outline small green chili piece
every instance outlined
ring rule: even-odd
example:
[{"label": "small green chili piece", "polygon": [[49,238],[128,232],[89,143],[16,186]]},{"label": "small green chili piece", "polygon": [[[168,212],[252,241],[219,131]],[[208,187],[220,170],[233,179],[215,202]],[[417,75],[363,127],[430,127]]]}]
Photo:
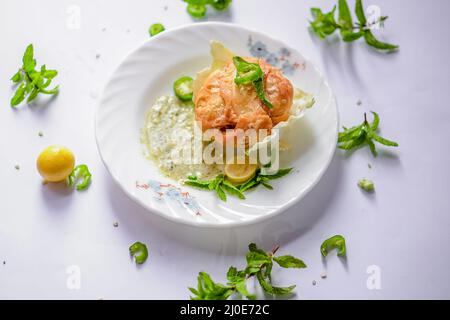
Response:
[{"label": "small green chili piece", "polygon": [[86,190],[89,186],[91,181],[91,174],[88,168],[85,164],[81,164],[81,165],[76,166],[72,172],[68,177],[68,179],[67,183],[69,187],[74,187],[75,185],[78,191]]},{"label": "small green chili piece", "polygon": [[155,23],[150,26],[149,31],[150,36],[152,37],[164,31],[165,31],[165,27],[160,23]]},{"label": "small green chili piece", "polygon": [[344,237],[340,235],[336,235],[332,237],[331,237],[323,242],[320,248],[321,253],[323,257],[326,257],[330,251],[334,249],[338,249],[337,255],[341,257],[345,256],[346,254],[346,246]]},{"label": "small green chili piece", "polygon": [[148,250],[146,245],[140,242],[136,242],[130,246],[129,249],[130,255],[134,257],[135,259],[136,264],[142,264],[147,260],[148,256]]},{"label": "small green chili piece", "polygon": [[174,82],[173,87],[174,92],[175,94],[180,100],[185,101],[191,101],[193,97],[193,78],[192,78],[188,76],[183,76]]},{"label": "small green chili piece", "polygon": [[205,17],[207,9],[205,5],[201,4],[188,4],[187,8],[187,12],[193,17],[198,19],[201,18]]},{"label": "small green chili piece", "polygon": [[367,192],[374,192],[375,189],[374,184],[371,180],[365,179],[360,179],[358,182],[358,186],[362,189]]}]

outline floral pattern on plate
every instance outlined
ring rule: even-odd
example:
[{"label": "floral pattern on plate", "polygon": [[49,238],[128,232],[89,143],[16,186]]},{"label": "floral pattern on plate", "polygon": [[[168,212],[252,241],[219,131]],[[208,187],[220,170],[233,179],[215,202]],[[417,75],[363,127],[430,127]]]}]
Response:
[{"label": "floral pattern on plate", "polygon": [[281,69],[285,75],[291,75],[295,73],[298,69],[305,70],[306,66],[306,62],[293,62],[290,60],[291,56],[290,50],[284,47],[281,48],[277,51],[273,52],[269,51],[268,46],[260,40],[253,41],[255,40],[250,35],[247,42],[247,46],[252,56],[266,60],[270,64]]},{"label": "floral pattern on plate", "polygon": [[196,215],[201,215],[200,207],[196,199],[187,192],[176,186],[170,183],[164,184],[158,181],[154,180],[149,180],[145,183],[136,182],[136,188],[140,190],[149,190],[153,191],[154,199],[161,201],[169,200],[170,201],[176,202],[180,205]]}]

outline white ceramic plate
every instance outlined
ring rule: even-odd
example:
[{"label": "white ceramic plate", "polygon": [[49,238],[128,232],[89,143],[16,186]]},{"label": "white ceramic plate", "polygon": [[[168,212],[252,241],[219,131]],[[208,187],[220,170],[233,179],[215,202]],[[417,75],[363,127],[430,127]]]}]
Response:
[{"label": "white ceramic plate", "polygon": [[[296,50],[279,41],[260,33],[233,24],[213,23],[192,24],[164,32],[150,39],[127,57],[115,72],[106,87],[96,113],[96,138],[99,151],[105,165],[114,179],[130,197],[152,212],[177,222],[199,226],[218,227],[242,225],[262,220],[278,214],[304,197],[319,180],[329,165],[335,151],[338,128],[338,114],[335,99],[329,86],[317,68]],[[281,68],[294,85],[314,95],[316,102],[312,109],[308,109],[304,117],[292,131],[298,141],[296,147],[285,156],[281,167],[289,165],[296,168],[291,174],[273,182],[275,189],[271,191],[261,187],[246,194],[246,201],[230,197],[226,203],[219,201],[215,194],[180,185],[162,175],[154,164],[144,157],[140,140],[140,131],[144,124],[146,111],[159,96],[172,93],[173,81],[183,75],[193,75],[210,64],[210,40],[218,40],[239,56],[261,56],[270,63]]]}]

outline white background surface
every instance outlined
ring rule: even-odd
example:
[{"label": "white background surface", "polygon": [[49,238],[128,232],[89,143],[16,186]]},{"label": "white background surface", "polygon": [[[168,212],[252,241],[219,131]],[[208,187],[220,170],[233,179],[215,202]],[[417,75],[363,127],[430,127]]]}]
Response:
[{"label": "white background surface", "polygon": [[[0,298],[115,299],[185,299],[190,295],[186,288],[195,284],[198,271],[207,271],[218,281],[223,281],[228,266],[244,267],[247,243],[256,242],[268,250],[275,244],[281,244],[280,254],[295,254],[309,265],[305,270],[274,270],[274,281],[280,285],[297,284],[296,299],[450,298],[449,248],[450,204],[448,188],[450,177],[448,143],[450,131],[450,85],[448,1],[365,1],[365,5],[376,4],[389,18],[382,33],[384,39],[401,45],[400,52],[387,55],[373,51],[362,42],[347,44],[332,40],[322,43],[308,33],[309,7],[316,5],[328,10],[334,1],[254,0],[235,0],[230,12],[210,15],[209,20],[229,21],[262,31],[294,46],[322,68],[337,96],[343,126],[359,123],[365,111],[374,110],[380,112],[382,134],[399,142],[399,149],[383,152],[375,160],[365,148],[349,157],[338,151],[325,177],[303,201],[280,216],[260,224],[229,230],[209,230],[177,225],[145,211],[126,197],[108,175],[97,153],[94,136],[93,114],[103,87],[114,69],[127,54],[148,38],[147,30],[150,24],[160,21],[168,28],[192,22],[181,0],[79,1],[46,0],[36,1],[0,0],[0,58],[0,263]],[[55,82],[61,84],[61,92],[54,102],[12,109],[8,106],[12,93],[10,77],[19,67],[24,48],[33,42],[38,63],[61,71]],[[35,160],[41,149],[52,144],[66,145],[74,151],[79,163],[88,163],[93,174],[93,184],[86,193],[68,192],[61,188],[42,185],[35,168]],[[348,258],[345,263],[333,254],[323,263],[318,247],[326,237],[339,233],[347,239]],[[151,253],[145,266],[138,267],[129,259],[128,246],[135,241],[146,242]],[[381,290],[369,290],[366,285],[367,267],[378,265],[381,271]],[[81,289],[69,291],[67,268],[78,265],[81,272]],[[364,194],[356,187],[357,180],[363,177],[374,179],[377,192],[372,196]],[[68,28],[71,4],[81,8],[81,29]],[[325,270],[329,277],[324,280],[319,276]],[[37,136],[41,129],[45,137]]]}]

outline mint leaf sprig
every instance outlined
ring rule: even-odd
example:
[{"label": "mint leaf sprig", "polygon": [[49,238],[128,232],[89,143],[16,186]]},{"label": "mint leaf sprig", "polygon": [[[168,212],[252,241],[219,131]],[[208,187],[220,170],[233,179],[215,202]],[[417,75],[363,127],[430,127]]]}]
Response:
[{"label": "mint leaf sprig", "polygon": [[189,176],[182,182],[186,185],[203,190],[215,191],[218,198],[225,202],[227,201],[227,194],[231,195],[243,200],[245,199],[244,192],[249,191],[261,185],[270,190],[273,190],[273,186],[268,182],[271,180],[278,179],[290,173],[294,168],[284,168],[286,169],[281,169],[272,175],[268,175],[262,174],[260,169],[257,170],[254,176],[242,184],[234,185],[226,179],[226,175],[222,174],[217,175],[214,179],[208,180],[199,180],[197,176],[191,175]]},{"label": "mint leaf sprig", "polygon": [[306,264],[301,260],[291,255],[275,256],[275,254],[278,250],[280,246],[275,246],[269,253],[257,247],[253,242],[249,246],[249,251],[246,256],[247,265],[245,269],[241,270],[231,266],[227,273],[227,279],[228,281],[226,285],[214,282],[208,273],[200,272],[197,279],[197,288],[187,288],[195,295],[190,297],[193,300],[227,300],[232,294],[237,294],[250,300],[256,299],[256,295],[250,293],[247,288],[246,281],[253,276],[257,279],[264,292],[271,295],[284,295],[289,294],[297,287],[293,285],[286,287],[277,287],[272,285],[271,274],[274,261],[282,268],[307,268]]},{"label": "mint leaf sprig", "polygon": [[253,189],[260,185],[261,185],[270,190],[274,190],[272,185],[270,185],[269,181],[281,178],[290,173],[293,169],[294,168],[286,168],[278,170],[275,174],[271,175],[267,175],[263,174],[259,168],[256,172],[255,176],[241,185],[237,186],[241,192],[245,192]]},{"label": "mint leaf sprig", "polygon": [[226,202],[227,198],[227,193],[234,196],[238,197],[240,199],[245,199],[244,194],[236,187],[224,178],[226,177],[222,174],[220,174],[213,179],[209,180],[200,180],[195,176],[188,176],[184,183],[184,184],[201,189],[215,191],[220,200]]},{"label": "mint leaf sprig", "polygon": [[355,11],[358,21],[358,22],[354,24],[348,4],[346,0],[338,0],[338,22],[335,18],[336,5],[330,12],[324,13],[320,8],[311,8],[311,13],[314,20],[310,22],[311,30],[318,36],[323,39],[332,34],[337,30],[340,30],[342,40],[346,42],[351,42],[363,37],[368,45],[377,49],[385,51],[393,51],[399,48],[399,46],[379,41],[374,35],[371,30],[371,27],[375,24],[379,24],[383,26],[388,17],[384,16],[379,17],[377,21],[370,23],[369,24],[364,12],[364,8],[361,0],[356,0]]},{"label": "mint leaf sprig", "polygon": [[52,89],[48,89],[53,79],[57,76],[58,72],[55,70],[50,70],[46,69],[46,65],[42,65],[39,70],[36,70],[36,61],[34,58],[34,49],[32,44],[29,44],[25,51],[22,60],[22,67],[10,78],[18,86],[10,102],[11,107],[15,107],[18,105],[27,97],[26,103],[29,103],[36,99],[39,93],[53,95],[59,93],[59,86],[57,86]]},{"label": "mint leaf sprig", "polygon": [[364,115],[364,122],[360,125],[349,128],[343,127],[344,131],[339,133],[338,138],[338,144],[340,149],[346,150],[350,150],[361,147],[365,145],[368,145],[373,156],[377,156],[376,147],[374,141],[386,146],[393,147],[398,147],[398,143],[384,138],[376,134],[380,121],[379,115],[375,112],[372,112],[374,118],[371,124],[368,123],[366,113]]}]

